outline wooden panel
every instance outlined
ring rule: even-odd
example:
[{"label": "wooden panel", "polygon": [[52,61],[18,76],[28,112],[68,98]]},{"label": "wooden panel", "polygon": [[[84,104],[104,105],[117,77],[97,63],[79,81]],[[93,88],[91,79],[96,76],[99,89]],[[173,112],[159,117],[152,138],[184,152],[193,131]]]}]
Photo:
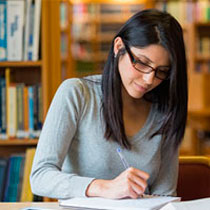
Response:
[{"label": "wooden panel", "polygon": [[208,108],[209,106],[210,108],[210,74],[203,74],[205,73],[199,74],[200,73],[194,74],[193,73],[189,75],[189,111],[199,110]]}]

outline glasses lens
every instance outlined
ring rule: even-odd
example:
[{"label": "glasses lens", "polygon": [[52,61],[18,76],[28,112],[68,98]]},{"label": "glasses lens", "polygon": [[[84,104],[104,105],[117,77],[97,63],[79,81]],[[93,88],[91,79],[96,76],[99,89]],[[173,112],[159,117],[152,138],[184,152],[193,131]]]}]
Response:
[{"label": "glasses lens", "polygon": [[169,71],[158,70],[157,68],[156,73],[156,77],[163,80],[168,78],[169,75]]},{"label": "glasses lens", "polygon": [[151,68],[144,64],[145,63],[140,62],[136,62],[135,64],[135,68],[140,71],[143,72],[148,73],[146,72],[151,72]]}]

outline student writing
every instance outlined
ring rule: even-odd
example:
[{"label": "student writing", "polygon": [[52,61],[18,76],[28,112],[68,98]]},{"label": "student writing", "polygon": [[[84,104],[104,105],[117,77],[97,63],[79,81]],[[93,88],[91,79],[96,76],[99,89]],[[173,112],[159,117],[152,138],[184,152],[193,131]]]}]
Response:
[{"label": "student writing", "polygon": [[[176,190],[178,167],[178,148],[184,133],[187,113],[187,83],[186,60],[182,29],[179,23],[170,14],[153,9],[138,12],[125,23],[113,39],[107,61],[102,74],[81,78],[68,79],[61,84],[56,93],[47,114],[38,144],[31,173],[31,184],[33,193],[38,195],[61,199],[80,196],[96,196],[108,198],[137,198],[143,194],[176,195]],[[117,147],[121,147],[121,151],[131,167],[125,170],[116,151]]]}]

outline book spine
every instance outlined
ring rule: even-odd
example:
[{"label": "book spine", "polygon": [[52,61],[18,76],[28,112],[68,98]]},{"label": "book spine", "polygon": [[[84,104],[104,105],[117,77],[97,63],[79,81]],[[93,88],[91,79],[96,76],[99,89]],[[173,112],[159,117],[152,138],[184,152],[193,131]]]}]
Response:
[{"label": "book spine", "polygon": [[33,37],[34,35],[33,50],[33,54],[32,59],[33,61],[37,61],[39,58],[39,48],[40,32],[40,28],[41,12],[41,0],[37,0],[35,1],[34,18],[34,28],[33,32],[34,30]]},{"label": "book spine", "polygon": [[31,4],[30,7],[29,23],[29,32],[27,46],[27,60],[32,60],[33,58],[33,52],[34,36],[34,11],[35,9],[34,4]]},{"label": "book spine", "polygon": [[24,1],[22,0],[11,0],[7,1],[7,14],[9,14],[7,17],[7,38],[8,60],[11,61],[21,61],[23,57],[22,55],[23,53],[23,33],[24,13]]},{"label": "book spine", "polygon": [[33,112],[34,108],[34,101],[33,97],[34,93],[34,88],[33,86],[29,86],[28,89],[28,95],[29,111],[29,136],[30,138],[34,138],[34,116]]},{"label": "book spine", "polygon": [[0,201],[3,201],[4,189],[6,178],[6,174],[7,164],[8,160],[5,158],[0,158]]},{"label": "book spine", "polygon": [[25,137],[24,126],[24,116],[23,111],[24,113],[23,104],[23,92],[24,84],[17,84],[17,137],[19,138],[23,138]]},{"label": "book spine", "polygon": [[43,103],[42,92],[42,88],[40,84],[38,87],[38,136],[40,136],[41,131],[43,123]]},{"label": "book spine", "polygon": [[2,128],[0,136],[1,139],[5,139],[7,138],[6,131],[6,115],[7,111],[6,102],[6,82],[5,78],[2,78],[1,83],[1,108],[2,112],[1,110],[2,113],[1,118],[2,124]]},{"label": "book spine", "polygon": [[7,60],[7,32],[6,34],[7,30],[7,12],[6,1],[0,1],[0,61],[4,61]]},{"label": "book spine", "polygon": [[23,92],[24,97],[23,95],[24,101],[24,113],[23,111],[24,117],[24,126],[25,138],[28,138],[29,136],[29,105],[28,100],[29,102],[28,95],[28,87],[25,86],[24,89],[24,94]]},{"label": "book spine", "polygon": [[9,113],[7,125],[8,131],[8,135],[10,138],[14,138],[16,137],[17,129],[17,95],[16,86],[15,84],[11,84],[9,88],[9,92],[8,97],[9,97],[8,112]]},{"label": "book spine", "polygon": [[32,0],[27,0],[26,3],[26,10],[25,15],[26,13],[25,20],[24,36],[24,60],[28,60],[28,51],[29,37],[29,33],[30,17],[30,9],[32,2]]}]

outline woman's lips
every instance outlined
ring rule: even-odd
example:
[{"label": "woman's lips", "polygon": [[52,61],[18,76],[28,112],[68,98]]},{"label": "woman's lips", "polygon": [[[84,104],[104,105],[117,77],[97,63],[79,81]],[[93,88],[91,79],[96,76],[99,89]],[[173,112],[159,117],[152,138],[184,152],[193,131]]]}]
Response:
[{"label": "woman's lips", "polygon": [[138,90],[138,91],[143,92],[147,92],[148,88],[148,87],[143,86],[136,83],[134,83],[136,87]]}]

